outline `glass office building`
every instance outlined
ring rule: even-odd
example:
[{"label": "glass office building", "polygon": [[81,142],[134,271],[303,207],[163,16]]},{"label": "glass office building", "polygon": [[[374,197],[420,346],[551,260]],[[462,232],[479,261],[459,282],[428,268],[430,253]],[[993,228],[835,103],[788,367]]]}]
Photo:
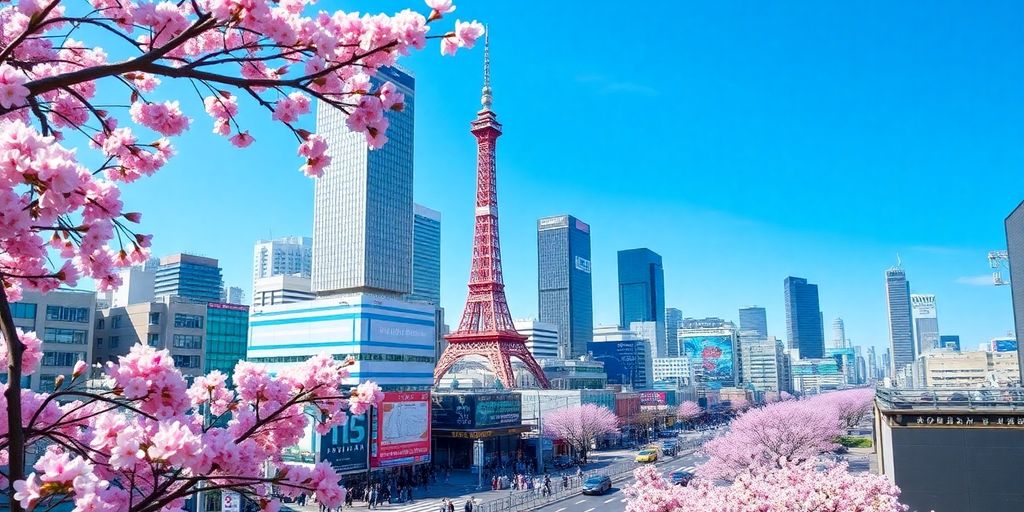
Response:
[{"label": "glass office building", "polygon": [[799,355],[801,359],[820,359],[824,357],[824,334],[820,309],[817,285],[808,283],[806,279],[791,276],[784,279],[787,334],[789,347],[799,349]]},{"label": "glass office building", "polygon": [[657,322],[657,341],[652,347],[653,357],[669,357],[670,353],[665,332],[664,276],[661,256],[647,248],[618,251],[618,268],[620,323],[623,327],[628,327],[634,322]]},{"label": "glass office building", "polygon": [[204,371],[207,373],[213,370],[219,370],[230,378],[237,363],[245,359],[247,354],[249,307],[244,305],[220,303],[211,303],[207,305],[206,326],[206,337]]},{"label": "glass office building", "polygon": [[886,292],[892,360],[892,370],[894,374],[907,365],[913,363],[916,357],[916,353],[912,325],[912,315],[909,283],[903,270],[897,266],[885,271],[886,283]]},{"label": "glass office building", "polygon": [[538,249],[538,308],[540,321],[557,325],[559,340],[559,358],[573,358],[586,355],[588,344],[593,338],[593,317],[590,232],[590,226],[569,214],[539,219],[537,231]]},{"label": "glass office building", "polygon": [[767,339],[768,334],[766,318],[766,312],[765,308],[757,306],[750,306],[739,309],[740,332],[756,332],[758,339]]},{"label": "glass office building", "polygon": [[395,68],[381,68],[377,78],[391,81],[405,97],[404,110],[385,112],[389,122],[387,133],[388,142],[380,149],[370,149],[364,134],[348,130],[344,112],[321,104],[317,105],[316,132],[326,138],[331,162],[315,184],[312,277],[312,291],[319,295],[349,292],[367,292],[400,297],[412,292],[413,191],[414,78]]},{"label": "glass office building", "polygon": [[202,302],[219,302],[221,298],[222,278],[218,260],[211,258],[179,253],[161,258],[154,279],[154,296],[175,296]]},{"label": "glass office building", "polygon": [[441,217],[440,212],[415,204],[414,209],[414,221],[412,267],[412,291],[406,299],[436,305],[440,304],[441,243]]}]

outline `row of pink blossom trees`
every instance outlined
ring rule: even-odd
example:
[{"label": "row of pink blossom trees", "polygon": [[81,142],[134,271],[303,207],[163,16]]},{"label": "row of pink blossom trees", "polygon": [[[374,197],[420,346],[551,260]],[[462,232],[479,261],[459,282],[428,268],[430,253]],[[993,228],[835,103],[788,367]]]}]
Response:
[{"label": "row of pink blossom trees", "polygon": [[543,417],[543,423],[544,435],[550,439],[563,440],[571,446],[579,455],[582,462],[586,463],[588,454],[593,444],[602,436],[619,432],[618,419],[612,411],[605,407],[593,404],[585,404],[559,409]]},{"label": "row of pink blossom trees", "polygon": [[749,409],[731,422],[726,433],[706,443],[702,451],[709,459],[697,469],[697,482],[689,488],[677,488],[669,485],[652,471],[639,472],[637,482],[628,492],[633,497],[627,509],[631,512],[683,512],[691,510],[753,510],[769,512],[825,510],[840,512],[892,512],[906,510],[898,501],[899,490],[882,476],[867,474],[849,474],[845,464],[819,458],[822,454],[835,448],[837,439],[847,428],[860,422],[870,413],[874,395],[872,389],[834,392],[800,400],[788,399]]},{"label": "row of pink blossom trees", "polygon": [[[40,363],[39,338],[14,327],[10,306],[26,287],[46,292],[90,277],[101,291],[119,286],[118,269],[147,260],[152,237],[134,231],[142,215],[123,207],[119,187],[162,169],[175,152],[171,139],[196,125],[182,105],[188,102],[210,115],[206,127],[241,148],[256,140],[239,121],[240,110],[254,107],[292,133],[304,175],[318,177],[330,162],[325,139],[302,128],[314,102],[346,112],[348,128],[364,134],[373,148],[386,143],[387,111],[403,109],[404,99],[391,83],[373,81],[377,71],[437,38],[443,55],[473,46],[484,30],[478,22],[455,21],[453,29],[429,35],[432,26],[455,10],[451,0],[429,0],[426,15],[406,9],[392,16],[311,10],[312,0],[85,0],[17,0],[0,7],[0,334],[4,339],[0,362],[7,367],[0,417],[0,485],[15,512],[27,509],[51,510],[68,506],[79,512],[106,511],[158,512],[175,510],[201,489],[238,491],[271,512],[279,508],[271,487],[287,496],[312,493],[327,507],[339,507],[345,494],[335,473],[325,463],[309,468],[282,463],[280,451],[298,442],[311,421],[322,434],[381,399],[375,385],[345,386],[347,364],[323,355],[273,376],[259,365],[239,363],[230,384],[218,371],[187,384],[166,351],[140,346],[106,368],[109,388],[89,389],[84,384],[88,370],[82,362],[48,394],[21,389],[21,378],[34,372]],[[34,471],[26,475],[29,453],[35,454]]]}]

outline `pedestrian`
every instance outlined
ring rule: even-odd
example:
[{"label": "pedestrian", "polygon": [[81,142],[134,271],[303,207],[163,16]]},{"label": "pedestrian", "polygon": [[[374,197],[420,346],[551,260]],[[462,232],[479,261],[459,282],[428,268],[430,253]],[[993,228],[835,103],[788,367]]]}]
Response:
[{"label": "pedestrian", "polygon": [[443,498],[440,504],[439,511],[440,512],[448,512],[447,502],[448,500],[447,498]]},{"label": "pedestrian", "polygon": [[455,507],[454,502],[453,500],[449,500],[447,506],[447,512],[455,512]]},{"label": "pedestrian", "polygon": [[474,501],[475,501],[473,496],[471,496],[466,502],[464,508],[464,512],[474,512]]}]

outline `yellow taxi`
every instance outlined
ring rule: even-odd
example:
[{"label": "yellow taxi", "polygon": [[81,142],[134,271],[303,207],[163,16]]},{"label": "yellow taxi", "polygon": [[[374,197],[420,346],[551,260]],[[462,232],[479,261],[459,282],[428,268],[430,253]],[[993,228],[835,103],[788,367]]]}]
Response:
[{"label": "yellow taxi", "polygon": [[657,460],[658,454],[657,450],[651,449],[644,449],[639,452],[635,458],[636,462],[644,463],[649,462],[654,462]]}]

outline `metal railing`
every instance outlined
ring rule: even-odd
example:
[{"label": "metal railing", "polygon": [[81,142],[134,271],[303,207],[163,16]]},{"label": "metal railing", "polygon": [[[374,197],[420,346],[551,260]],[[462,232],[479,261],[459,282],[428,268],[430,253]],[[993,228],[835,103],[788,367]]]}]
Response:
[{"label": "metal railing", "polygon": [[[568,477],[567,485],[563,485],[562,473],[554,473],[550,475],[551,481],[551,494],[546,493],[543,484],[532,489],[510,491],[508,496],[496,499],[479,504],[474,508],[474,512],[517,512],[536,509],[550,503],[562,500],[580,493],[583,483],[592,476],[607,475],[614,481],[628,477],[641,463],[630,460],[587,471],[583,471],[582,477],[577,477],[574,468],[564,472]],[[671,461],[692,454],[711,436],[706,434],[699,439],[680,443],[677,455],[670,457],[660,457],[658,461]]]},{"label": "metal railing", "polygon": [[935,389],[931,388],[878,388],[875,393],[880,408],[888,410],[939,410],[962,409],[978,409],[990,411],[1005,410],[1024,410],[1024,388],[1016,387],[1012,388]]}]

